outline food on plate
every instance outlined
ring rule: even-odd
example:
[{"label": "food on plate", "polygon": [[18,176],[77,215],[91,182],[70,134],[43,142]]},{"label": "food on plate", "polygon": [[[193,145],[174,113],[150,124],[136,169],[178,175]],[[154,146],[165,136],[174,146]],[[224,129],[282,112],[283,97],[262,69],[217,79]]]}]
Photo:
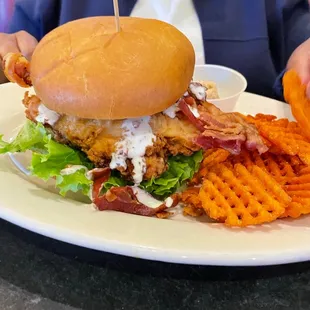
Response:
[{"label": "food on plate", "polygon": [[[189,184],[189,188],[180,195],[180,200],[185,205],[184,214],[191,216],[198,216],[206,214],[213,219],[228,226],[244,226],[261,224],[288,217],[297,218],[306,214],[310,214],[310,166],[303,151],[309,149],[310,141],[305,137],[298,123],[284,119],[279,119],[271,115],[258,114],[254,116],[243,116],[249,121],[256,125],[269,149],[266,153],[260,154],[256,151],[244,150],[237,155],[232,154],[223,149],[215,148],[204,152],[204,157],[198,171],[194,176]],[[280,141],[276,137],[281,133]]]},{"label": "food on plate", "polygon": [[114,17],[93,17],[70,22],[53,30],[41,40],[34,52],[31,63],[21,54],[10,53],[3,58],[4,71],[10,81],[27,88],[33,86],[35,94],[26,91],[23,100],[27,121],[16,137],[11,142],[5,142],[0,135],[0,153],[32,151],[32,159],[29,167],[32,174],[44,180],[54,178],[61,195],[66,195],[67,191],[81,192],[89,197],[98,210],[111,210],[146,216],[171,217],[174,206],[181,205],[185,216],[198,217],[206,215],[215,221],[230,226],[242,227],[267,223],[288,217],[297,218],[310,212],[310,130],[306,90],[295,72],[289,71],[283,76],[284,95],[291,108],[296,120],[278,119],[273,115],[258,114],[254,116],[223,112],[207,101],[218,97],[217,86],[211,81],[192,81],[195,58],[192,45],[185,36],[172,26],[157,20],[126,17],[121,18],[121,33],[115,33]]},{"label": "food on plate", "polygon": [[219,164],[212,167],[207,174],[201,188],[199,195],[203,208],[210,218],[223,222],[227,225],[232,226],[240,226],[255,225],[273,221],[285,212],[285,209],[291,200],[289,196],[274,179],[274,178],[259,167],[255,165],[248,167],[238,163],[229,168],[223,164]]},{"label": "food on plate", "polygon": [[302,127],[295,122],[289,122],[288,119],[281,119],[279,120],[274,117],[274,119],[265,120],[263,119],[254,119],[250,116],[248,116],[248,121],[253,122],[256,126],[260,134],[267,142],[266,144],[270,146],[272,145],[273,150],[269,150],[275,153],[280,154],[297,155],[304,164],[310,165],[310,145],[307,137],[303,127]]},{"label": "food on plate", "polygon": [[3,59],[3,63],[7,65],[4,66],[4,72],[5,74],[11,82],[16,83],[21,86],[24,87],[30,87],[31,85],[30,74],[29,75],[30,68],[30,64],[26,58],[22,55],[19,53],[8,53]]},{"label": "food on plate", "polygon": [[206,98],[209,99],[220,99],[217,87],[215,82],[211,81],[200,81],[198,82],[206,88]]},{"label": "food on plate", "polygon": [[306,85],[303,85],[297,73],[293,70],[288,70],[283,77],[283,85],[284,97],[286,101],[290,104],[292,113],[295,118],[303,130],[304,135],[310,140],[310,109],[309,100],[306,95]]},{"label": "food on plate", "polygon": [[0,141],[0,153],[32,151],[32,160],[30,166],[32,174],[44,180],[54,178],[61,194],[80,191],[89,196],[99,210],[112,210],[148,216],[166,217],[170,215],[168,210],[178,203],[179,195],[175,194],[198,170],[203,157],[203,151],[213,148],[222,148],[232,154],[239,154],[242,149],[256,150],[261,154],[268,150],[255,125],[238,113],[225,113],[207,101],[207,88],[199,82],[192,81],[195,59],[193,47],[187,38],[173,26],[157,20],[128,17],[120,17],[121,31],[115,34],[114,17],[91,17],[70,22],[53,30],[40,41],[35,50],[30,63],[21,54],[9,54],[4,59],[3,66],[9,79],[23,87],[33,86],[35,94],[26,93],[23,100],[27,121],[15,139],[10,142]]}]

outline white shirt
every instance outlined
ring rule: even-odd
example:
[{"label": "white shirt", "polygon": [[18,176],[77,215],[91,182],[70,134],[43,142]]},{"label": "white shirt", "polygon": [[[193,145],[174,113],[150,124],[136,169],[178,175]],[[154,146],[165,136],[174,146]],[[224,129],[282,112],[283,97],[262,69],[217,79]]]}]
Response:
[{"label": "white shirt", "polygon": [[130,16],[159,19],[171,24],[186,35],[191,42],[195,50],[196,58],[196,64],[205,64],[205,60],[204,49],[201,26],[192,0],[138,0]]}]

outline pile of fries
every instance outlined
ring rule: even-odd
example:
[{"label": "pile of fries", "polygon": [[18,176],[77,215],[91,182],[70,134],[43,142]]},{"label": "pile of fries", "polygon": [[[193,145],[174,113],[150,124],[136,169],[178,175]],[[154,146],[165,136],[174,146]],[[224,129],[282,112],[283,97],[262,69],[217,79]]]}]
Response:
[{"label": "pile of fries", "polygon": [[256,126],[270,151],[260,155],[256,152],[244,151],[239,155],[231,155],[228,151],[221,149],[211,149],[204,154],[204,159],[199,170],[190,183],[188,189],[180,195],[184,206],[183,211],[185,215],[194,216],[200,216],[206,214],[212,219],[228,226],[240,226],[257,225],[288,217],[297,218],[310,212],[310,101],[306,98],[305,87],[301,83],[296,73],[288,70],[283,80],[285,100],[291,105],[292,112],[297,122],[286,119],[279,119],[271,115],[258,114],[254,116],[244,116],[248,121]]}]

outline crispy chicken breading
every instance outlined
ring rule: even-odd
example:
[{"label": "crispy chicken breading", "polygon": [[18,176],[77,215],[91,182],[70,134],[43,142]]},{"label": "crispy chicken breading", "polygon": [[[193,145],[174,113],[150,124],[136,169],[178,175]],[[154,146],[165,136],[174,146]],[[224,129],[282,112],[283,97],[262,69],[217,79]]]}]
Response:
[{"label": "crispy chicken breading", "polygon": [[[122,120],[95,120],[83,119],[72,116],[65,115],[61,115],[56,123],[52,126],[44,124],[52,129],[55,140],[72,146],[80,149],[87,154],[88,158],[98,167],[108,167],[112,156],[116,149],[116,143],[123,137]],[[167,168],[167,159],[169,155],[183,154],[188,156],[201,148],[192,141],[199,133],[198,129],[193,125],[181,114],[174,118],[171,118],[163,113],[159,113],[150,117],[149,123],[156,138],[152,145],[147,147],[145,156],[146,170],[144,174],[144,179],[149,179],[160,176]],[[35,121],[40,103],[39,97],[34,96],[30,96],[26,92],[23,103],[26,107],[26,115],[30,120]],[[131,161],[127,158],[127,168],[118,167],[123,175],[132,176],[133,168]]]}]

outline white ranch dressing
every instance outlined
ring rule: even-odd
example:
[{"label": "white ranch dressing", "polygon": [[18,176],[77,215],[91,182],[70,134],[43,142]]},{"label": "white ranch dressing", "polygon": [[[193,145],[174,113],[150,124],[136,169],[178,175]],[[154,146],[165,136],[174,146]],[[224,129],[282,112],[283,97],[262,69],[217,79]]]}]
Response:
[{"label": "white ranch dressing", "polygon": [[165,204],[168,208],[172,206],[173,202],[173,198],[169,197],[164,201],[160,201],[151,196],[151,195],[142,189],[136,186],[133,186],[132,188],[134,193],[136,196],[138,201],[148,207],[153,209],[157,208],[163,204]]},{"label": "white ranch dressing", "polygon": [[35,119],[37,122],[45,124],[46,123],[52,126],[57,122],[60,116],[58,113],[47,108],[44,104],[40,104],[38,108],[38,114],[36,118]]},{"label": "white ranch dressing", "polygon": [[169,208],[172,206],[174,201],[173,200],[171,197],[168,197],[165,201],[166,206]]},{"label": "white ranch dressing", "polygon": [[206,94],[207,88],[202,85],[198,84],[198,85],[194,83],[190,83],[189,88],[191,92],[197,99],[201,101],[205,101],[206,99]]},{"label": "white ranch dressing", "polygon": [[173,119],[174,118],[176,117],[176,113],[180,110],[179,109],[178,103],[175,103],[175,104],[171,106],[165,110],[163,111],[163,115],[164,114]]},{"label": "white ranch dressing", "polygon": [[146,147],[153,145],[153,143],[156,139],[156,137],[153,133],[151,126],[149,124],[150,116],[132,119],[127,119],[123,121],[122,126],[124,130],[122,139],[116,144],[116,151],[112,154],[112,158],[110,164],[110,169],[115,169],[119,167],[127,168],[126,160],[129,159],[131,160],[134,167],[133,174],[133,179],[135,184],[139,184],[142,182],[143,176],[146,170],[146,165],[144,156],[146,151]]}]

